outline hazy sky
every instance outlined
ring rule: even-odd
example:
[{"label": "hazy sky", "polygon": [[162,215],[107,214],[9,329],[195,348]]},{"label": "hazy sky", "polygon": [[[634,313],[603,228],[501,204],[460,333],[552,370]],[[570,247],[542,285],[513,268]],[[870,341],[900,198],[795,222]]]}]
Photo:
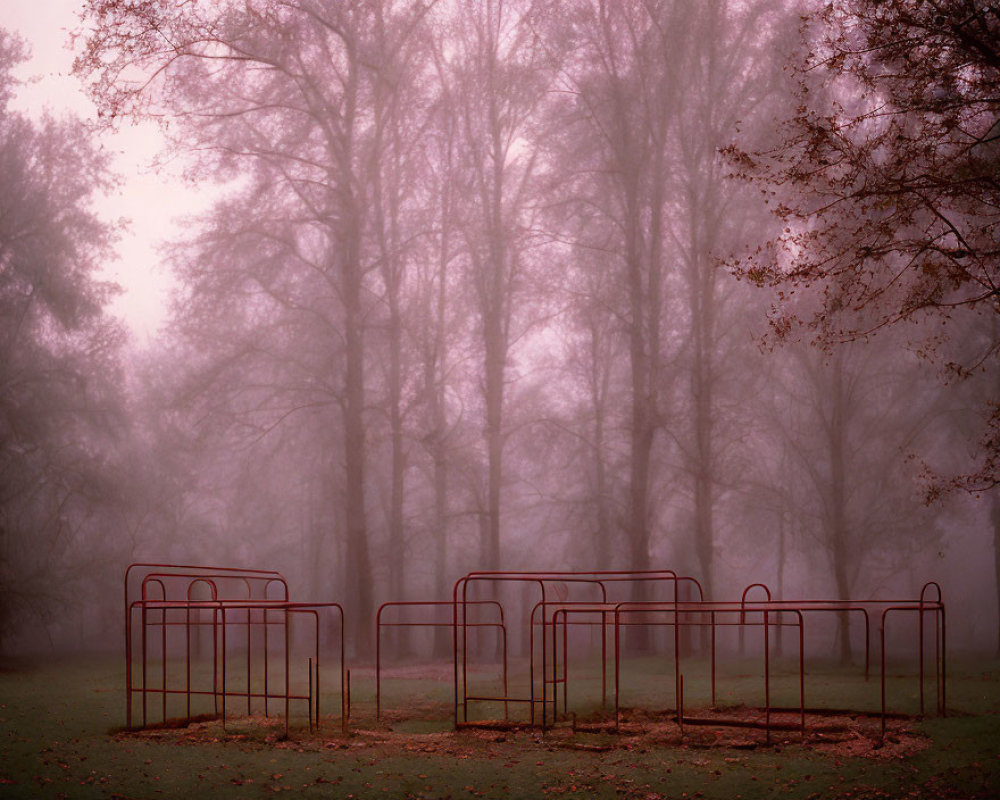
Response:
[{"label": "hazy sky", "polygon": [[[123,286],[125,294],[114,307],[140,336],[153,336],[163,319],[169,279],[160,268],[156,243],[177,233],[176,216],[196,211],[206,203],[193,188],[183,185],[175,174],[153,170],[151,162],[162,142],[154,126],[131,126],[118,134],[101,136],[101,144],[115,153],[115,165],[125,180],[120,194],[103,199],[99,211],[108,218],[128,217],[131,221],[130,230],[119,247],[120,261],[108,266],[108,276]],[[0,0],[0,26],[20,33],[30,44],[33,58],[18,71],[20,77],[32,82],[21,91],[15,107],[33,115],[48,109],[57,115],[70,112],[84,118],[92,118],[95,110],[82,91],[79,83],[70,73],[73,55],[68,48],[68,34],[76,25],[80,0]]]}]

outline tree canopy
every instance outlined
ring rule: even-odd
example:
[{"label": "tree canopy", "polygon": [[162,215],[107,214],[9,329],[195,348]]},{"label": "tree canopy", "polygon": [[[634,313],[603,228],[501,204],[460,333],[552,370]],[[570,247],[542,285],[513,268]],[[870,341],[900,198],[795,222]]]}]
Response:
[{"label": "tree canopy", "polygon": [[96,194],[111,184],[108,162],[76,120],[45,118],[36,122],[12,110],[8,105],[17,85],[10,71],[28,56],[22,41],[0,29],[0,548],[0,652],[16,621],[46,616],[71,585],[93,567],[98,549],[86,543],[109,494],[109,446],[121,413],[119,354],[122,326],[103,312],[116,288],[96,275],[111,254],[115,227],[99,220],[91,207]]},{"label": "tree canopy", "polygon": [[[1000,114],[1000,8],[980,1],[839,0],[825,4],[819,14],[803,18],[806,46],[795,66],[799,101],[795,113],[782,124],[778,144],[751,153],[730,147],[728,153],[737,170],[759,183],[784,226],[782,233],[737,265],[739,272],[755,282],[780,288],[771,316],[772,334],[781,339],[806,328],[824,346],[861,337],[898,323],[942,322],[913,328],[920,351],[962,376],[998,367],[1000,336],[988,333],[980,347],[945,347],[941,341],[950,331],[963,338],[968,313],[993,318],[1000,312]],[[970,488],[985,488],[1000,482],[1000,407],[994,390],[988,406],[979,463],[957,483]]]}]

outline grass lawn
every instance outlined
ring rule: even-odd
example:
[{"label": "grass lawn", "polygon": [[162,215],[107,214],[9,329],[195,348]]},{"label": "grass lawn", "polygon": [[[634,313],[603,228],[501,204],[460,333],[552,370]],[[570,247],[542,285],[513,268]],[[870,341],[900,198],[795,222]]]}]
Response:
[{"label": "grass lawn", "polygon": [[[910,742],[906,748],[888,746],[854,755],[849,748],[802,744],[794,734],[778,734],[770,746],[735,738],[712,741],[712,731],[688,732],[682,744],[674,724],[640,735],[572,729],[566,725],[544,735],[535,730],[453,730],[449,720],[451,687],[440,675],[388,679],[383,688],[388,718],[374,720],[374,687],[370,671],[360,670],[353,676],[351,733],[342,735],[338,718],[330,718],[319,736],[298,728],[284,741],[283,728],[235,719],[224,729],[216,719],[183,728],[124,734],[123,666],[120,660],[91,658],[7,666],[0,674],[0,798],[184,797],[251,798],[286,793],[290,796],[352,798],[515,798],[574,797],[617,798],[862,798],[1000,798],[1000,664],[951,660],[948,687],[950,717],[901,721],[894,740]],[[810,678],[809,696],[818,703],[846,697],[841,675],[834,671]],[[644,684],[658,679],[654,668],[640,669],[630,700],[645,698]],[[695,715],[705,690],[693,684],[684,706]],[[912,687],[894,689],[902,704],[912,703]],[[323,697],[327,711],[340,707],[337,696]]]}]

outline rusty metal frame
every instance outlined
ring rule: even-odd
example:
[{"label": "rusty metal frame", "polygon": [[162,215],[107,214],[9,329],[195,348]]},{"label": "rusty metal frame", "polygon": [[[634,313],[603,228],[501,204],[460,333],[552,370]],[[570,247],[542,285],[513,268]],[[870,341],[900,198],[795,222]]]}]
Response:
[{"label": "rusty metal frame", "polygon": [[[799,633],[800,729],[805,736],[805,708],[804,623],[802,614],[797,609],[773,608],[765,604],[747,604],[743,602],[715,602],[705,601],[657,602],[627,601],[613,604],[549,603],[554,608],[551,622],[537,624],[552,628],[552,676],[543,681],[542,716],[541,728],[549,727],[546,712],[549,702],[553,705],[553,724],[558,721],[558,692],[555,687],[561,683],[563,690],[563,712],[568,714],[568,649],[566,645],[566,627],[573,624],[592,625],[602,624],[597,622],[571,623],[570,617],[576,615],[612,615],[614,642],[614,708],[615,728],[619,725],[622,660],[620,629],[632,626],[668,626],[674,629],[675,714],[679,725],[683,726],[683,691],[684,675],[681,669],[680,627],[710,627],[712,632],[712,692],[714,705],[716,673],[715,668],[715,632],[718,627],[762,627],[764,634],[764,689],[765,693],[764,726],[769,741],[770,735],[770,654],[769,647],[770,629],[785,626],[798,627]],[[563,667],[562,678],[558,674],[559,620],[562,616]],[[668,615],[666,620],[632,621],[632,615]],[[746,622],[745,613],[762,613],[761,622]],[[782,622],[781,615],[795,615],[795,623]],[[719,621],[719,615],[736,616],[734,621]],[[554,696],[550,702],[545,692],[551,683]],[[532,611],[544,610],[543,604],[538,603]]]},{"label": "rusty metal frame", "polygon": [[[532,609],[531,626],[542,625],[543,632],[551,626],[551,658],[542,662],[551,661],[553,671],[542,680],[542,729],[548,727],[547,711],[550,701],[553,708],[553,724],[558,718],[558,685],[563,684],[563,712],[568,714],[568,655],[566,628],[568,624],[601,625],[610,610],[614,615],[615,659],[615,719],[618,723],[621,665],[620,628],[635,624],[673,626],[674,632],[675,714],[683,730],[683,676],[680,665],[679,629],[683,626],[711,627],[711,689],[713,707],[716,695],[716,626],[738,626],[741,634],[745,627],[764,626],[765,732],[770,741],[770,683],[770,629],[790,626],[799,628],[799,668],[800,698],[799,711],[802,735],[805,736],[805,656],[804,615],[813,612],[857,612],[863,614],[865,622],[866,648],[865,679],[869,676],[870,644],[870,611],[881,609],[880,643],[882,660],[881,675],[881,725],[883,737],[888,713],[886,702],[885,632],[887,616],[894,612],[914,612],[918,614],[920,627],[918,652],[921,714],[925,712],[924,688],[925,670],[924,616],[933,612],[936,622],[935,648],[937,711],[943,716],[947,715],[946,694],[946,635],[945,614],[940,585],[931,581],[922,588],[918,601],[891,600],[844,601],[830,600],[782,601],[768,600],[752,603],[746,600],[748,590],[760,586],[770,599],[770,592],[764,584],[753,584],[745,590],[739,602],[626,602],[609,605],[568,601],[539,603]],[[627,613],[672,614],[674,618],[661,621],[634,623],[622,618]],[[601,614],[602,623],[591,621],[571,623],[570,616]],[[558,675],[560,617],[562,617],[562,677]],[[736,622],[718,622],[717,615],[738,613]],[[798,623],[781,622],[782,614],[794,614]],[[701,620],[683,621],[681,616],[701,615]],[[547,687],[553,686],[553,699],[547,697]],[[759,615],[760,622],[747,619],[748,615]],[[546,606],[554,608],[549,622]],[[936,599],[927,597],[930,591],[936,592]],[[775,623],[768,618],[773,615],[779,618]],[[534,619],[541,610],[541,621]],[[543,642],[550,641],[543,635]]]},{"label": "rusty metal frame", "polygon": [[[946,616],[941,587],[937,582],[932,581],[923,585],[918,601],[902,602],[893,602],[882,610],[880,627],[881,665],[880,693],[881,697],[881,733],[884,738],[886,723],[886,654],[885,641],[886,621],[889,614],[893,612],[914,612],[918,614],[919,635],[918,639],[919,683],[920,711],[923,715],[925,711],[925,651],[924,618],[927,613],[933,612],[935,620],[935,682],[937,698],[937,713],[941,716],[947,716],[946,674]],[[929,600],[926,595],[930,589],[936,590],[937,600]]]},{"label": "rusty metal frame", "polygon": [[[594,571],[487,571],[471,572],[456,581],[453,588],[454,628],[453,644],[454,696],[454,720],[457,727],[469,724],[469,702],[503,702],[506,710],[508,703],[528,703],[531,725],[536,723],[536,707],[540,701],[536,694],[534,625],[529,620],[529,697],[511,696],[506,686],[502,696],[470,695],[468,680],[468,628],[466,607],[471,602],[468,596],[469,586],[474,583],[522,583],[535,584],[539,587],[543,606],[547,603],[546,584],[555,583],[584,584],[598,587],[603,602],[607,603],[607,583],[667,582],[672,583],[674,602],[679,600],[679,585],[683,583],[692,585],[697,589],[700,598],[704,600],[704,591],[699,581],[693,577],[678,575],[674,570],[598,570]],[[602,637],[602,676],[603,692],[606,697],[607,639],[606,632]],[[546,675],[548,652],[543,636],[541,675]],[[543,707],[542,716],[546,713]]]},{"label": "rusty metal frame", "polygon": [[[770,591],[765,584],[752,584],[743,591],[744,603],[747,594],[753,587],[762,587],[767,594],[769,604],[777,607],[796,608],[804,612],[858,612],[863,614],[865,623],[865,680],[870,677],[871,627],[871,612],[880,612],[881,690],[882,697],[881,706],[882,726],[884,731],[886,712],[885,693],[885,639],[886,619],[889,612],[912,611],[918,613],[918,672],[920,707],[920,715],[925,714],[925,642],[924,619],[927,613],[933,613],[935,620],[935,685],[937,697],[937,712],[942,716],[947,716],[946,689],[946,621],[942,590],[937,581],[928,581],[921,589],[918,599],[872,599],[860,601],[830,600],[770,600]],[[927,599],[930,591],[936,592],[936,600]]]},{"label": "rusty metal frame", "polygon": [[[679,629],[684,626],[702,627],[711,626],[714,646],[715,628],[722,626],[754,627],[755,623],[741,619],[735,622],[718,622],[718,614],[730,614],[761,613],[761,622],[755,624],[760,626],[763,632],[764,668],[764,724],[766,741],[770,744],[771,728],[771,676],[770,629],[790,625],[799,629],[799,695],[800,733],[804,740],[806,729],[804,638],[804,620],[800,610],[792,608],[773,609],[769,604],[754,604],[748,607],[745,602],[735,603],[723,601],[704,601],[695,603],[683,602],[669,607],[624,603],[615,609],[616,696],[615,715],[615,727],[619,726],[620,712],[619,701],[620,659],[621,650],[619,628],[623,625],[648,623],[620,623],[621,613],[653,613],[672,612],[674,616],[673,622],[659,623],[670,625],[674,628],[675,696],[675,711],[679,725],[683,727],[683,674],[680,669]],[[715,650],[713,645],[712,658],[712,683],[713,705],[715,694]],[[782,623],[779,618],[782,613],[795,615],[798,623]],[[681,615],[709,616],[709,620],[682,621]],[[778,621],[772,622],[771,615],[778,615]]]},{"label": "rusty metal frame", "polygon": [[[772,711],[798,711],[803,738],[806,730],[805,616],[821,612],[863,616],[865,629],[865,681],[870,675],[872,616],[879,613],[881,724],[884,737],[888,713],[886,681],[886,632],[889,619],[916,614],[920,713],[925,714],[926,655],[926,617],[930,613],[935,627],[933,653],[937,714],[947,715],[946,618],[941,586],[934,581],[924,584],[917,600],[774,600],[767,584],[753,582],[744,589],[739,601],[708,601],[698,579],[668,570],[600,570],[592,571],[473,571],[454,582],[451,600],[385,602],[378,608],[375,619],[376,718],[382,715],[382,629],[389,627],[452,628],[453,716],[455,727],[478,724],[470,720],[470,702],[503,702],[505,722],[509,703],[527,703],[529,724],[546,729],[559,720],[561,688],[563,719],[569,712],[569,626],[601,627],[601,703],[608,705],[609,632],[613,641],[614,720],[619,725],[623,661],[621,629],[636,626],[670,627],[673,631],[674,711],[682,733],[685,720],[680,631],[684,628],[710,628],[712,706],[717,696],[717,627],[738,627],[741,645],[746,628],[763,629],[764,731],[770,742]],[[167,697],[184,695],[186,719],[190,722],[192,697],[211,696],[225,727],[230,702],[239,697],[250,715],[255,700],[262,700],[265,717],[270,715],[272,702],[282,702],[287,733],[292,703],[306,702],[310,729],[320,724],[321,614],[335,614],[339,620],[339,655],[342,728],[346,729],[350,715],[350,674],[346,666],[344,611],[340,604],[291,602],[287,581],[277,571],[158,563],[130,564],[124,575],[126,725],[134,727],[133,696],[141,697],[141,728],[150,724],[149,699],[160,696],[160,721],[167,720]],[[799,708],[779,709],[771,706],[771,628],[798,627]],[[526,697],[512,695],[509,688],[508,619],[497,593],[504,584],[527,586],[516,603],[526,603],[529,689]],[[498,632],[502,646],[502,695],[486,696],[470,691],[470,628],[489,628]],[[292,689],[290,620],[300,617],[311,619],[306,691]],[[211,629],[211,688],[192,685],[192,630]],[[231,666],[226,639],[234,628],[246,632],[245,689],[235,690],[227,683]],[[667,584],[669,597],[639,600],[609,599],[609,587],[642,583]],[[184,628],[184,675],[182,683],[172,684],[168,669],[168,629]],[[284,687],[274,687],[269,673],[270,629],[277,626],[284,641]],[[593,600],[570,599],[570,588],[576,584],[598,594]],[[421,617],[422,611],[451,608],[451,621]],[[492,587],[494,600],[471,596],[476,586]],[[697,600],[680,599],[681,583],[695,588]],[[255,630],[263,636],[263,664],[254,641]],[[263,671],[263,691],[254,688],[254,676]],[[764,600],[748,600],[754,589],[764,592]],[[532,606],[529,587],[536,587],[539,598]],[[564,591],[551,598],[553,584],[562,584]],[[207,599],[194,599],[199,588],[209,595]],[[150,679],[150,670],[159,666],[158,680]],[[267,597],[277,585],[279,598]],[[390,611],[401,616],[385,620]],[[157,638],[160,664],[155,661]]]},{"label": "rusty metal frame", "polygon": [[[289,726],[291,701],[306,701],[310,729],[320,725],[320,687],[321,641],[319,619],[321,613],[333,613],[339,620],[339,653],[342,727],[346,728],[349,712],[349,674],[346,670],[344,611],[339,603],[306,603],[289,601],[287,581],[276,571],[195,565],[180,565],[160,563],[141,563],[128,566],[124,579],[125,610],[126,726],[133,729],[133,695],[141,695],[141,724],[136,727],[149,726],[148,697],[160,695],[160,722],[167,722],[167,696],[184,695],[186,721],[191,722],[191,697],[212,696],[216,713],[226,725],[228,699],[238,697],[246,700],[246,714],[252,713],[253,700],[263,700],[265,716],[271,716],[270,703],[283,700],[286,734]],[[292,692],[290,620],[301,615],[313,619],[306,694]],[[212,685],[210,689],[192,687],[191,631],[210,625],[212,633]],[[247,647],[245,667],[246,691],[235,691],[227,688],[228,664],[227,632],[235,626],[245,627]],[[172,685],[168,679],[167,629],[171,627],[184,627],[184,684]],[[284,642],[284,688],[272,688],[269,670],[269,628],[280,626]],[[149,671],[152,658],[149,649],[150,633],[159,628],[160,658],[160,685],[150,686]],[[138,681],[134,673],[134,617],[139,614],[140,670]],[[253,691],[255,657],[262,659],[263,691]],[[257,629],[263,632],[263,653],[255,652],[252,633]],[[207,600],[194,600],[195,587],[204,585],[212,597]],[[271,584],[280,586],[282,599],[267,599]],[[141,570],[145,571],[138,589],[139,599],[133,599],[136,589],[134,575]],[[254,598],[254,587],[262,588],[263,598]],[[241,585],[247,590],[244,597],[242,591],[232,591],[232,585]],[[204,611],[210,612],[211,621],[201,621]],[[220,594],[220,584],[229,591]],[[155,587],[160,597],[151,597]]]}]

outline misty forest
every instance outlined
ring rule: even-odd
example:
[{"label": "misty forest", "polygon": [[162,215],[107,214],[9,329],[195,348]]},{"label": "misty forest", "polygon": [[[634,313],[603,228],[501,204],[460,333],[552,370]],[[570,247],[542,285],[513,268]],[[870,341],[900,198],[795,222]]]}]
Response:
[{"label": "misty forest", "polygon": [[[93,118],[28,114],[11,108],[28,45],[10,31],[0,35],[0,653],[120,648],[122,571],[132,561],[235,565],[280,570],[304,598],[343,603],[351,653],[371,653],[375,609],[385,600],[448,599],[455,579],[471,570],[669,569],[699,577],[709,597],[730,599],[750,582],[765,581],[781,596],[852,598],[917,593],[926,580],[940,581],[952,606],[951,647],[998,653],[1000,545],[1000,10],[986,0],[350,0],[86,0],[73,36],[74,72],[97,108]],[[212,201],[160,249],[173,280],[169,312],[157,335],[142,339],[111,309],[119,288],[105,276],[127,222],[104,218],[94,204],[123,183],[104,142],[108,133],[152,120],[163,133],[162,163],[181,164],[188,185]],[[843,634],[828,656],[850,659],[853,642]]]}]

